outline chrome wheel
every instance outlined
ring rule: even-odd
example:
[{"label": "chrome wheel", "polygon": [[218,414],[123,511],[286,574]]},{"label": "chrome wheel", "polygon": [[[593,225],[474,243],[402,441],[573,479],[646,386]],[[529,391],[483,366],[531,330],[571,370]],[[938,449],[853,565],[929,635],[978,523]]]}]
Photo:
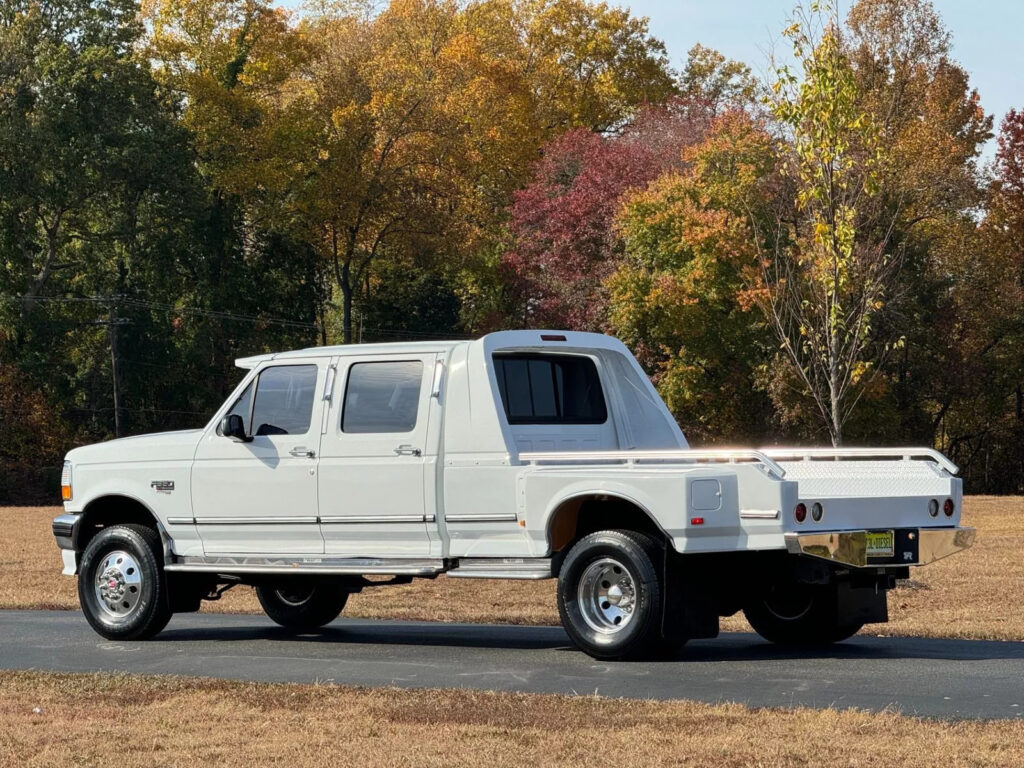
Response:
[{"label": "chrome wheel", "polygon": [[627,626],[635,613],[636,603],[636,582],[633,576],[622,563],[612,557],[603,557],[588,565],[580,578],[577,597],[580,613],[589,627],[598,632],[608,634],[620,632]]},{"label": "chrome wheel", "polygon": [[95,571],[96,575],[94,587],[98,605],[104,613],[113,618],[122,620],[130,616],[137,606],[142,594],[142,574],[138,563],[132,555],[122,550],[115,550],[104,555]]}]

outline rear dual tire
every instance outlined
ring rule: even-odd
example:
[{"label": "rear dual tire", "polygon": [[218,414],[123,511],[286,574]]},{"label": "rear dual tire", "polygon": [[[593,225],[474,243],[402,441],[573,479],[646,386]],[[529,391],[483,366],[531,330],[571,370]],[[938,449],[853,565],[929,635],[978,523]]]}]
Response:
[{"label": "rear dual tire", "polygon": [[824,586],[789,583],[779,583],[744,607],[744,615],[755,631],[764,639],[779,645],[791,647],[823,647],[849,638],[863,628],[863,623],[845,619],[839,614],[835,589]]},{"label": "rear dual tire", "polygon": [[661,634],[662,591],[656,564],[658,547],[650,537],[633,531],[607,530],[586,535],[571,548],[561,567],[558,584],[557,601],[562,624],[570,638],[580,649],[597,659],[607,660],[643,658],[659,654],[666,646]]}]

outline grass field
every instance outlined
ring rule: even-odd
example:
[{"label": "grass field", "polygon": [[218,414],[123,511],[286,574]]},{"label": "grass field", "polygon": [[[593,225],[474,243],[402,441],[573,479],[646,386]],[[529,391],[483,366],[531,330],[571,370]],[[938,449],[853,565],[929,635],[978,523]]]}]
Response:
[{"label": "grass field", "polygon": [[391,767],[396,766],[644,766],[862,766],[1011,766],[1024,764],[1024,721],[945,722],[855,711],[748,709],[743,706],[457,691],[378,689],[244,683],[179,678],[0,672],[0,765],[42,767],[113,765],[176,766],[250,766],[254,765]]},{"label": "grass field", "polygon": [[[929,566],[912,570],[912,581],[890,594],[890,624],[870,625],[863,632],[889,635],[936,636],[1024,641],[1024,497],[969,497],[965,502],[964,524],[978,527],[978,543],[968,551]],[[419,580],[410,585],[367,590],[351,599],[344,615],[356,617],[525,624],[557,624],[553,582],[523,582],[441,579]],[[60,508],[0,508],[0,608],[78,608],[74,579],[60,576],[60,558],[49,527]],[[203,611],[260,612],[251,589],[240,587],[228,593],[220,602],[205,604]],[[723,620],[724,630],[748,630],[741,617]]]}]

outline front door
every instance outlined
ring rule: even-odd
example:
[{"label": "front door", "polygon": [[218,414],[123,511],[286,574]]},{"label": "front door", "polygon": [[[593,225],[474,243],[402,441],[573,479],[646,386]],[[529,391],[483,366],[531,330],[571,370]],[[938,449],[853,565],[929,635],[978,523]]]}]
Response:
[{"label": "front door", "polygon": [[321,554],[325,548],[318,523],[316,465],[320,439],[322,400],[316,396],[322,389],[328,363],[327,359],[272,364],[261,369],[227,412],[241,415],[250,442],[236,441],[221,434],[219,425],[212,426],[197,448],[192,473],[193,514],[206,554]]},{"label": "front door", "polygon": [[436,461],[435,452],[426,445],[435,354],[414,354],[386,356],[340,358],[332,410],[322,438],[318,472],[320,518],[326,553],[336,555],[410,557],[430,554],[428,523],[434,528],[433,505],[425,502],[425,488]]}]

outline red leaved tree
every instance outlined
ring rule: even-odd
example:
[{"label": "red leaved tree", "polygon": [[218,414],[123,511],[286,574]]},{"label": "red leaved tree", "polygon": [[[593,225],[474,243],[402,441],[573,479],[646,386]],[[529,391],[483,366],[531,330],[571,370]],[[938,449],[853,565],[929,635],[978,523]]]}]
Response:
[{"label": "red leaved tree", "polygon": [[519,321],[526,326],[597,330],[603,327],[607,303],[604,282],[616,269],[622,249],[613,225],[622,195],[630,189],[642,188],[667,169],[682,165],[682,150],[703,138],[712,113],[706,104],[696,100],[677,99],[663,106],[646,108],[620,135],[609,137],[581,129],[566,133],[547,144],[530,184],[515,194],[510,220],[512,244],[502,259],[516,300]]}]

